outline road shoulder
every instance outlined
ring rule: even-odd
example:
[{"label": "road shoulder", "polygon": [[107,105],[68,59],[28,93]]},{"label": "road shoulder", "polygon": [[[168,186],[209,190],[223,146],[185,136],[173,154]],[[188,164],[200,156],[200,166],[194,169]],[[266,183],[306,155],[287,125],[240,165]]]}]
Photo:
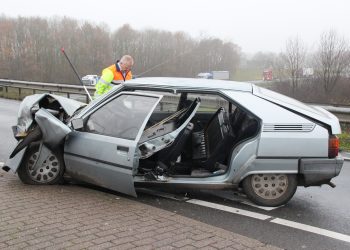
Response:
[{"label": "road shoulder", "polygon": [[212,249],[228,248],[233,249],[280,249],[250,238],[164,210],[129,199],[125,196],[120,196],[74,185],[48,186],[31,186],[22,184],[15,175],[1,171],[0,176],[0,216],[1,220],[0,241],[0,248],[29,248],[34,249],[46,247],[52,249],[65,248],[69,249],[84,248],[110,248],[114,247],[120,249],[153,249],[157,248],[166,249],[180,248],[191,249],[201,248]]}]

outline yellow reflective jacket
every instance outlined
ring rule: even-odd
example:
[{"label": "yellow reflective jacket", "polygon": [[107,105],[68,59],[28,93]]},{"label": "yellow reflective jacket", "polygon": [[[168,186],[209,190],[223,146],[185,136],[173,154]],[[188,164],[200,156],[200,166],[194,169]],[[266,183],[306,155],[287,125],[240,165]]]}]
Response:
[{"label": "yellow reflective jacket", "polygon": [[123,82],[126,80],[128,80],[132,79],[132,75],[131,71],[124,72],[124,75],[123,73],[120,69],[118,65],[118,61],[114,64],[104,69],[102,72],[101,78],[95,86],[96,92],[95,90],[94,98],[96,98],[108,92],[113,86]]}]

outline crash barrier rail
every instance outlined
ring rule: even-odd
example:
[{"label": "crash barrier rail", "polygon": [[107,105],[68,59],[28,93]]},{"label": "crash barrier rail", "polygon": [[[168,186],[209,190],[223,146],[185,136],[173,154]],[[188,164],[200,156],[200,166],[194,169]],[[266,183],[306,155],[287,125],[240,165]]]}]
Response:
[{"label": "crash barrier rail", "polygon": [[[0,79],[0,88],[2,88],[1,92],[3,97],[12,97],[12,95],[16,95],[16,99],[21,99],[25,96],[30,94],[43,93],[59,94],[63,94],[70,98],[72,94],[77,95],[84,97],[84,101],[87,103],[89,102],[89,98],[82,86],[56,83],[49,83],[35,82],[23,81],[4,79]],[[90,94],[93,94],[94,90],[94,86],[86,86]],[[17,93],[14,91],[8,91],[11,89],[17,89]],[[25,92],[22,90],[28,90]]]},{"label": "crash barrier rail", "polygon": [[[81,101],[89,102],[89,98],[84,89],[83,86],[66,84],[54,83],[33,82],[5,79],[0,79],[0,93],[2,93],[2,97],[7,98],[21,99],[28,95],[38,93],[65,94],[69,98],[77,99]],[[350,107],[341,107],[335,106],[331,104],[312,104],[320,106],[324,108],[338,117],[340,121],[346,123],[350,123]],[[202,97],[202,102],[204,106],[210,106],[210,104],[222,105],[220,99],[207,97]],[[166,100],[165,103],[170,104],[168,105],[176,104],[178,100],[175,96],[165,96]],[[85,86],[89,92],[92,96],[95,90],[94,86]]]}]

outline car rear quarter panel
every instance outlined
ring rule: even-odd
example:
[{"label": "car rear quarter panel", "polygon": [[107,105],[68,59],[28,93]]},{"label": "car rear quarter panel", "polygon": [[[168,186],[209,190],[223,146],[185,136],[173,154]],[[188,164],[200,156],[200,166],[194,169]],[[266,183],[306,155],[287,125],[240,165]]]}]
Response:
[{"label": "car rear quarter panel", "polygon": [[266,89],[253,85],[253,94],[271,102],[286,108],[293,110],[298,113],[299,113],[328,125],[330,129],[332,134],[341,134],[341,129],[338,118],[334,115],[322,108],[317,106],[311,106],[279,93]]},{"label": "car rear quarter panel", "polygon": [[[329,135],[327,129],[322,127],[314,122],[266,100],[248,92],[230,91],[223,91],[223,93],[229,97],[235,102],[253,114],[261,120],[261,128],[259,136],[259,143],[257,151],[257,157],[278,157],[282,158],[317,157],[328,157],[328,141]],[[294,129],[275,129],[265,130],[266,125],[272,128],[280,126],[280,125],[288,127],[298,126],[312,128],[307,130],[298,131]]]},{"label": "car rear quarter panel", "polygon": [[258,157],[328,157],[328,131],[325,129],[317,125],[312,131],[308,132],[262,132],[261,135],[258,153]]}]

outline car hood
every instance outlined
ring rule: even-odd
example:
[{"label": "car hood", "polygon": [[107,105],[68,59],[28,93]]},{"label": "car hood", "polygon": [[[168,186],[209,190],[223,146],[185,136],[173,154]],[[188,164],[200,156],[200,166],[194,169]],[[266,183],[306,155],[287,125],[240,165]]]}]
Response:
[{"label": "car hood", "polygon": [[37,94],[28,96],[24,98],[20,105],[18,113],[17,128],[17,132],[26,132],[29,127],[33,121],[33,109],[39,110],[39,102],[43,99],[49,97],[57,101],[66,113],[68,116],[72,116],[76,110],[83,106],[87,105],[86,104],[75,100],[60,96],[51,94],[43,93],[45,94]]},{"label": "car hood", "polygon": [[308,105],[297,100],[267,89],[253,85],[253,94],[264,99],[274,103],[288,109],[292,110],[297,113],[301,114],[305,116],[313,119],[330,126],[333,134],[340,134],[341,130],[338,118],[323,108],[313,105]]}]

